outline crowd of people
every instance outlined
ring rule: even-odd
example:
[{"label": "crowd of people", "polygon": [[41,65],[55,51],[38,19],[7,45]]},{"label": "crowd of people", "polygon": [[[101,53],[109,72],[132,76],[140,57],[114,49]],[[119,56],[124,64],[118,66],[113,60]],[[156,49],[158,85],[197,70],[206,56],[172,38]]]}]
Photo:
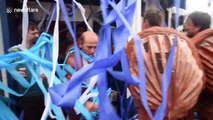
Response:
[{"label": "crowd of people", "polygon": [[[99,40],[98,36],[95,32],[89,31],[85,29],[79,32],[77,36],[77,40],[80,53],[80,65],[76,67],[75,54],[74,56],[75,51],[71,48],[73,47],[72,42],[68,47],[65,54],[69,54],[68,58],[65,63],[69,65],[69,66],[77,71],[83,67],[93,62],[96,54],[96,48]],[[34,83],[27,91],[23,96],[17,98],[18,104],[20,110],[16,113],[18,117],[20,115],[20,111],[24,110],[24,115],[23,120],[38,120],[41,118],[44,108],[45,108],[44,103],[44,96],[42,92],[37,83]],[[194,12],[189,14],[184,25],[187,32],[186,37],[193,38],[197,34],[202,31],[204,31],[210,27],[211,21],[211,17],[207,13],[201,12]],[[206,89],[204,89],[200,96],[198,101],[193,110],[192,114],[190,114],[183,119],[193,118],[195,111],[198,115],[199,120],[211,120],[213,117],[213,94]],[[143,17],[142,30],[143,31],[152,27],[158,26],[163,27],[164,15],[161,11],[157,9],[151,8],[146,11]],[[38,28],[36,24],[30,22],[29,24],[26,42],[26,49],[30,49],[35,43],[39,36],[39,32]],[[26,65],[20,63],[16,68],[22,76],[26,78],[26,80],[30,81],[32,76]],[[94,111],[98,111],[98,105],[89,100],[85,103],[85,107],[91,112]],[[66,111],[68,115],[70,120],[83,119],[83,117],[79,115],[75,114],[74,109],[70,108],[70,110]],[[10,52],[15,52],[24,50],[22,45],[18,45],[9,49]],[[27,90],[16,83],[17,84],[13,86],[18,92],[22,93]],[[40,78],[43,82],[47,89],[48,87],[47,82],[47,78],[42,74],[41,74]],[[73,72],[72,74],[68,69],[66,76],[67,80],[71,80]],[[88,79],[86,82],[90,82]],[[19,59],[16,60],[19,61]],[[25,29],[27,28],[22,28]],[[47,118],[50,119],[52,118]]]}]

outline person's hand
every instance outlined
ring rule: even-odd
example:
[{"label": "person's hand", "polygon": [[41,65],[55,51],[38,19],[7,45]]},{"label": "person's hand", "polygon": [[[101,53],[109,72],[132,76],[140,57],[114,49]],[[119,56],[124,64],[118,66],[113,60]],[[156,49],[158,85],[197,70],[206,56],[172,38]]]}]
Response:
[{"label": "person's hand", "polygon": [[85,104],[85,106],[88,110],[90,112],[96,111],[98,109],[98,105],[90,101],[87,101]]},{"label": "person's hand", "polygon": [[26,68],[19,68],[18,72],[24,77],[27,77],[26,70]]}]

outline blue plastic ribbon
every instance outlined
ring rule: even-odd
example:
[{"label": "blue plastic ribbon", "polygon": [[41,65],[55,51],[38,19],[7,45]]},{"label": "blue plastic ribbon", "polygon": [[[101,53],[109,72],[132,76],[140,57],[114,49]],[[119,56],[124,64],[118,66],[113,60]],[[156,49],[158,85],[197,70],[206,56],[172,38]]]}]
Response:
[{"label": "blue plastic ribbon", "polygon": [[[92,62],[94,62],[94,57],[86,54],[85,52],[78,48],[78,50],[81,56],[82,57],[86,60],[91,63]],[[66,64],[68,57],[72,54],[74,54],[75,50],[74,46],[73,48],[72,46],[66,56],[64,61],[63,64]]]},{"label": "blue plastic ribbon", "polygon": [[[85,68],[78,71],[73,75],[71,80],[66,83],[56,86],[54,86],[50,89],[49,90],[51,94],[52,99],[55,104],[62,106],[67,106],[71,105],[70,108],[74,104],[76,99],[77,99],[79,94],[76,94],[80,89],[80,87],[78,87],[81,83],[83,81],[87,78],[92,76],[98,73],[103,72],[106,68],[115,66],[118,62],[120,59],[122,55],[120,51],[112,56],[108,57],[108,59],[106,59],[109,53],[108,52],[108,47],[103,46],[105,45],[109,45],[107,43],[108,40],[109,42],[110,38],[107,33],[111,33],[109,31],[109,26],[108,24],[102,28],[102,30],[106,29],[106,31],[99,33],[106,33],[102,35],[104,36],[103,37],[99,36],[104,40],[100,40],[97,50],[97,56],[95,59],[95,63],[93,64],[91,64],[86,67]],[[113,109],[110,109],[108,113],[106,112],[100,112],[100,120],[104,115],[105,114],[109,114],[110,112],[110,116],[113,116],[113,118],[118,119],[118,117],[115,113]],[[108,103],[110,103],[109,100],[107,100],[105,95],[104,94],[105,97],[101,97],[103,92],[105,89],[103,91],[99,91],[100,95],[100,101],[104,101],[108,107],[108,108],[112,108],[111,104]],[[103,108],[100,108],[101,111],[107,111],[105,107],[101,107]],[[67,95],[68,96],[70,95],[72,94],[72,96],[73,97],[68,99]],[[102,84],[102,89],[104,88],[103,85],[107,86],[105,85],[107,84]],[[66,100],[69,100],[69,103],[67,104]],[[125,39],[127,44],[127,37]],[[119,49],[125,50],[121,47]],[[112,18],[114,17],[110,16],[108,16]],[[103,81],[105,80],[101,80],[99,81]],[[62,101],[64,102],[62,105]],[[117,45],[116,48],[118,48]],[[100,53],[98,53],[99,50]],[[57,91],[60,90],[60,92]],[[71,93],[76,93],[74,94]]]},{"label": "blue plastic ribbon", "polygon": [[153,119],[153,116],[150,109],[148,105],[148,101],[146,89],[147,88],[146,85],[145,69],[145,66],[141,47],[141,42],[139,37],[137,36],[135,36],[134,39],[134,41],[136,49],[136,53],[138,65],[138,67],[139,81],[142,81],[139,83],[140,91],[140,95],[142,103],[150,118],[151,119]]},{"label": "blue plastic ribbon", "polygon": [[82,115],[85,116],[86,120],[93,120],[93,118],[91,114],[89,112],[84,106],[85,105],[81,104],[79,100],[76,100],[75,106],[77,107],[79,111],[84,111],[80,113],[84,114]]},{"label": "blue plastic ribbon", "polygon": [[[78,71],[73,75],[71,80],[65,83],[58,85],[54,86],[49,89],[53,103],[60,106],[65,107],[74,107],[76,99],[80,96],[81,87],[81,83],[90,77],[94,75],[98,75],[99,77],[98,83],[99,97],[100,102],[104,104],[100,106],[99,119],[119,119],[115,113],[110,103],[105,91],[107,90],[106,75],[106,70],[110,72],[114,76],[119,76],[125,79],[124,81],[140,86],[141,99],[144,106],[151,119],[163,119],[166,113],[168,89],[173,65],[174,49],[176,45],[176,40],[175,40],[172,48],[170,54],[168,62],[167,67],[163,75],[162,86],[162,103],[159,107],[154,116],[152,114],[148,104],[146,92],[146,82],[143,58],[139,39],[138,35],[134,36],[135,40],[139,66],[139,80],[133,76],[131,76],[130,71],[124,68],[129,68],[129,66],[126,59],[126,55],[124,51],[124,47],[127,42],[127,37],[131,34],[133,35],[130,25],[132,21],[131,16],[134,12],[135,0],[133,0],[127,4],[122,0],[116,5],[115,3],[108,0],[101,0],[101,7],[104,19],[104,25],[101,29],[99,35],[99,41],[97,49],[97,55],[94,62],[86,67]],[[110,68],[116,65],[121,59],[123,71],[121,72],[116,72],[111,69]],[[110,46],[111,32],[114,41],[115,49],[114,54],[109,53]],[[116,20],[116,28],[113,32],[110,29],[110,24]],[[107,5],[111,5],[113,8],[113,10],[109,12],[107,10]],[[84,116],[90,118],[89,114]]]},{"label": "blue plastic ribbon", "polygon": [[[18,93],[15,91],[7,87],[2,83],[0,81],[0,89],[2,89],[14,95],[19,96],[23,96],[27,91],[33,84],[38,84],[41,89],[46,96],[47,92],[42,83],[43,82],[39,80],[40,78],[40,74],[39,70],[40,66],[49,71],[51,71],[52,67],[52,62],[45,59],[46,55],[46,46],[51,46],[52,42],[52,36],[51,36],[46,33],[42,33],[41,35],[34,46],[30,49],[29,50],[16,52],[0,56],[1,59],[0,62],[1,63],[0,68],[6,68],[7,71],[11,73],[12,76],[26,89],[24,93]],[[23,63],[26,64],[27,68],[31,72],[32,76],[32,78],[30,82],[26,81],[15,69],[16,66]],[[51,105],[52,109],[57,115],[57,119],[66,119],[63,117],[63,113],[54,105]],[[20,61],[14,61],[14,59],[17,60],[15,59],[20,58]],[[38,66],[34,67],[35,65],[32,64],[36,63],[37,65]],[[56,84],[59,84],[59,82],[57,81]],[[59,80],[58,79],[54,79],[57,80]],[[47,50],[50,51],[52,50]]]},{"label": "blue plastic ribbon", "polygon": [[53,19],[55,16],[56,10],[56,6],[55,4],[52,12],[52,14],[49,21],[47,26],[45,32],[48,32],[49,29]]},{"label": "blue plastic ribbon", "polygon": [[18,119],[14,113],[12,112],[10,108],[5,105],[5,103],[0,100],[0,104],[1,108],[0,117],[1,120],[18,120]]},{"label": "blue plastic ribbon", "polygon": [[[134,12],[136,0],[128,1],[127,3],[123,0],[121,0],[117,5],[114,1],[106,0],[101,0],[101,8],[104,20],[104,25],[101,29],[99,35],[99,41],[97,49],[97,55],[94,62],[86,67],[78,71],[73,75],[71,80],[62,84],[63,80],[59,80],[56,76],[54,82],[55,86],[48,90],[50,90],[51,97],[54,104],[64,107],[73,107],[81,93],[81,86],[82,82],[91,77],[95,75],[99,76],[98,84],[99,96],[99,102],[104,104],[100,106],[100,112],[99,119],[111,119],[116,120],[120,118],[116,115],[107,95],[107,90],[106,73],[107,71],[115,77],[129,83],[140,86],[140,91],[142,103],[145,108],[151,119],[158,120],[162,120],[166,114],[167,108],[167,98],[172,69],[174,60],[173,59],[175,53],[176,41],[176,36],[170,53],[169,58],[165,72],[163,75],[162,86],[162,102],[156,112],[154,116],[152,114],[148,104],[146,92],[146,82],[143,57],[140,44],[139,37],[135,35],[136,50],[139,67],[139,80],[130,74],[130,71],[128,70],[129,66],[124,49],[124,47],[127,43],[127,39],[130,34],[134,35],[130,26],[132,24],[132,20]],[[6,68],[17,80],[20,84],[26,88],[28,88],[36,82],[42,89],[43,93],[47,95],[47,93],[38,77],[39,71],[37,67],[34,71],[32,66],[33,66],[31,61],[37,62],[38,66],[42,66],[45,70],[47,75],[50,74],[52,67],[52,57],[50,53],[53,49],[51,45],[52,43],[52,37],[44,32],[39,39],[34,47],[28,51],[18,52],[0,56],[0,68]],[[74,33],[71,26],[63,0],[60,1],[62,11],[64,15],[65,21],[71,34],[74,39],[75,60],[76,66],[80,65],[80,55],[81,53],[78,48]],[[28,68],[31,72],[33,76],[32,82],[27,82],[15,69],[16,66],[22,63],[27,63]],[[5,86],[0,82],[0,88],[13,94],[19,96],[23,95],[25,93],[19,94],[13,91]],[[123,72],[113,71],[111,68],[116,65],[121,60]],[[55,105],[51,105],[58,119],[63,119],[63,115],[59,112],[59,110]],[[57,68],[57,72],[59,75],[60,79],[64,79],[63,68],[62,70],[58,64]],[[84,116],[88,119],[92,119],[91,113],[87,112],[82,112]],[[111,38],[113,38],[113,42],[115,47],[114,54],[111,53]],[[112,22],[116,22],[116,29],[112,32],[110,26]],[[25,59],[18,62],[11,63],[17,56]],[[80,104],[81,111],[86,111],[85,107]],[[109,5],[112,6],[113,10],[109,11],[107,9]],[[176,6],[178,9],[178,0],[176,0]],[[42,50],[42,54],[38,55],[40,50]],[[2,102],[0,101],[1,106],[4,106]],[[178,18],[176,15],[176,24]],[[4,110],[8,110],[5,106]]]},{"label": "blue plastic ribbon", "polygon": [[73,39],[74,44],[75,54],[74,53],[75,57],[75,70],[77,70],[77,66],[78,66],[82,65],[80,63],[80,56],[77,45],[76,37],[73,31],[70,23],[70,19],[67,12],[65,5],[63,0],[59,0],[59,5],[60,3],[61,8],[64,18],[66,24],[71,35]]}]

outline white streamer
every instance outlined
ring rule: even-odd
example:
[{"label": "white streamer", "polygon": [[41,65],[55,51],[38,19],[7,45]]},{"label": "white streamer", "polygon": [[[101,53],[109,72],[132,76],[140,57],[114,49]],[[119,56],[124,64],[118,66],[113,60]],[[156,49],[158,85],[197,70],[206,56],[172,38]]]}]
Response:
[{"label": "white streamer", "polygon": [[142,28],[142,24],[141,13],[141,0],[137,0],[136,3],[137,1],[136,6],[135,13],[133,19],[133,23],[132,27],[135,33],[141,32]]},{"label": "white streamer", "polygon": [[22,19],[22,46],[24,49],[25,51],[26,49],[26,42],[28,30],[28,25],[29,21],[28,14],[28,9],[27,4],[28,0],[24,0],[23,2],[22,11],[23,16]]},{"label": "white streamer", "polygon": [[[59,6],[59,2],[58,0],[54,0],[56,1],[56,20],[54,28],[53,39],[53,44],[52,48],[53,48],[52,54],[53,58],[53,65],[52,69],[53,67],[51,74],[51,78],[49,83],[49,87],[52,87],[53,85],[55,74],[57,63],[58,56],[59,52],[59,12],[60,8]],[[55,116],[53,116],[50,109],[51,101],[49,93],[48,94],[46,100],[46,106],[42,116],[41,120],[45,120],[46,117],[49,111],[50,114],[50,117],[53,118],[55,118]]]},{"label": "white streamer", "polygon": [[41,30],[41,28],[46,18],[46,15],[48,14],[44,15],[44,16],[41,21],[40,21],[38,25],[38,29]]},{"label": "white streamer", "polygon": [[[40,31],[42,25],[42,26],[45,20],[47,15],[48,15],[48,18],[50,18],[52,13],[53,13],[54,7],[52,8],[52,6],[50,6],[49,11],[51,11],[51,12],[48,12],[48,10],[45,9],[44,7],[41,5],[41,3],[39,2],[39,0],[36,0],[37,3],[38,3],[39,6],[46,14],[44,14],[44,16],[40,22],[38,26],[38,27]],[[52,9],[52,10],[51,10]]]},{"label": "white streamer", "polygon": [[[80,96],[79,100],[81,104],[83,104],[91,98],[93,97],[97,97],[98,95],[98,93],[97,92],[93,93],[89,93],[93,87],[94,87],[97,82],[98,78],[98,75],[94,75],[96,76],[93,76],[90,80],[88,87],[84,93]],[[80,113],[75,105],[74,109],[76,112],[76,114],[79,114]]]},{"label": "white streamer", "polygon": [[169,8],[167,9],[168,13],[168,27],[171,28],[171,23],[172,13],[172,11],[173,13],[172,8]]},{"label": "white streamer", "polygon": [[41,9],[46,13],[49,15],[51,14],[47,11],[49,10],[47,10],[43,7],[39,1],[40,0],[36,0],[36,1]]},{"label": "white streamer", "polygon": [[[141,0],[137,0],[136,3],[137,1],[136,5],[135,14],[134,12],[133,21],[132,28],[134,31],[134,33],[137,33],[141,31],[142,29],[142,22],[141,11],[141,7],[142,3],[141,5]],[[128,99],[131,95],[130,91],[127,87],[127,97]],[[129,38],[129,42],[132,38],[132,37],[131,35]]]},{"label": "white streamer", "polygon": [[89,24],[86,18],[85,14],[85,10],[82,5],[75,0],[73,0],[73,1],[79,9],[83,18],[83,19],[89,30],[93,32],[93,30]]},{"label": "white streamer", "polygon": [[90,80],[88,87],[86,90],[79,99],[79,101],[83,104],[90,98],[86,97],[89,95],[87,95],[95,85],[97,82],[98,78],[97,74],[96,76],[93,76]]},{"label": "white streamer", "polygon": [[[0,72],[2,76],[2,81],[6,87],[7,85],[8,87],[7,74],[7,73],[5,69],[1,69],[1,72]],[[0,32],[0,55],[3,55],[4,54],[4,50],[3,37],[2,32]],[[4,90],[4,95],[5,97],[9,97],[9,93],[5,91]],[[0,25],[0,31],[2,31],[2,27],[1,24]],[[1,23],[1,16],[0,18],[0,23]]]}]

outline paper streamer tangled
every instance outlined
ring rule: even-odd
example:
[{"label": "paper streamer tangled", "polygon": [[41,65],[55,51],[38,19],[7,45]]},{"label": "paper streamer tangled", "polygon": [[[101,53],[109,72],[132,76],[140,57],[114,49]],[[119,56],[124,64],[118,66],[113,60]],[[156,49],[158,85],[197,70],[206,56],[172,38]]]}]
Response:
[{"label": "paper streamer tangled", "polygon": [[[42,119],[46,118],[48,113],[47,112],[52,110],[54,113],[57,120],[65,120],[65,118],[60,107],[72,108],[76,107],[86,119],[91,120],[93,119],[93,115],[78,101],[81,95],[82,83],[89,78],[96,77],[97,79],[98,97],[100,105],[99,104],[98,118],[101,120],[108,119],[118,120],[120,119],[111,104],[108,96],[107,87],[107,78],[106,74],[109,73],[114,77],[129,84],[139,85],[141,89],[142,102],[146,110],[150,117],[155,120],[163,119],[166,113],[167,88],[168,88],[172,68],[168,68],[166,72],[167,76],[164,75],[165,79],[163,84],[165,89],[163,95],[163,101],[155,115],[152,114],[148,105],[145,82],[139,82],[141,81],[145,81],[145,76],[143,58],[139,44],[136,44],[139,66],[140,77],[136,78],[130,74],[128,60],[125,51],[125,45],[127,44],[129,36],[134,36],[135,43],[139,42],[139,37],[135,34],[131,28],[136,5],[136,0],[120,0],[119,3],[109,0],[101,0],[101,7],[104,23],[99,32],[99,41],[96,53],[95,61],[87,66],[74,73],[70,81],[65,81],[65,76],[63,68],[64,64],[57,64],[57,56],[54,56],[58,49],[54,50],[54,46],[58,48],[58,23],[59,5],[60,5],[65,21],[74,41],[74,48],[77,63],[80,59],[80,55],[74,33],[72,29],[66,9],[63,0],[56,1],[56,23],[53,37],[46,33],[42,33],[34,47],[29,50],[12,53],[0,56],[0,69],[6,69],[17,82],[27,89],[34,84],[38,84],[47,99],[46,102],[47,102],[44,114],[43,113]],[[28,82],[16,71],[15,66],[25,63],[33,76],[32,81]],[[44,69],[45,73],[48,78],[50,87],[48,92],[38,77],[40,68]],[[25,93],[18,93],[12,89],[9,88],[0,81],[0,89],[8,92],[16,96],[21,96]],[[172,66],[174,53],[175,44],[174,43],[171,52],[168,65]],[[117,62],[121,62],[122,71],[116,71],[112,68],[119,63]],[[112,31],[111,25],[116,22],[116,28]],[[18,57],[22,58],[22,60],[17,62],[12,62]],[[36,70],[33,69],[33,64],[36,64]],[[112,10],[108,10],[109,6],[111,6]],[[48,98],[50,93],[51,100]],[[52,115],[50,111],[48,115]],[[13,120],[18,118],[13,117]]]}]

